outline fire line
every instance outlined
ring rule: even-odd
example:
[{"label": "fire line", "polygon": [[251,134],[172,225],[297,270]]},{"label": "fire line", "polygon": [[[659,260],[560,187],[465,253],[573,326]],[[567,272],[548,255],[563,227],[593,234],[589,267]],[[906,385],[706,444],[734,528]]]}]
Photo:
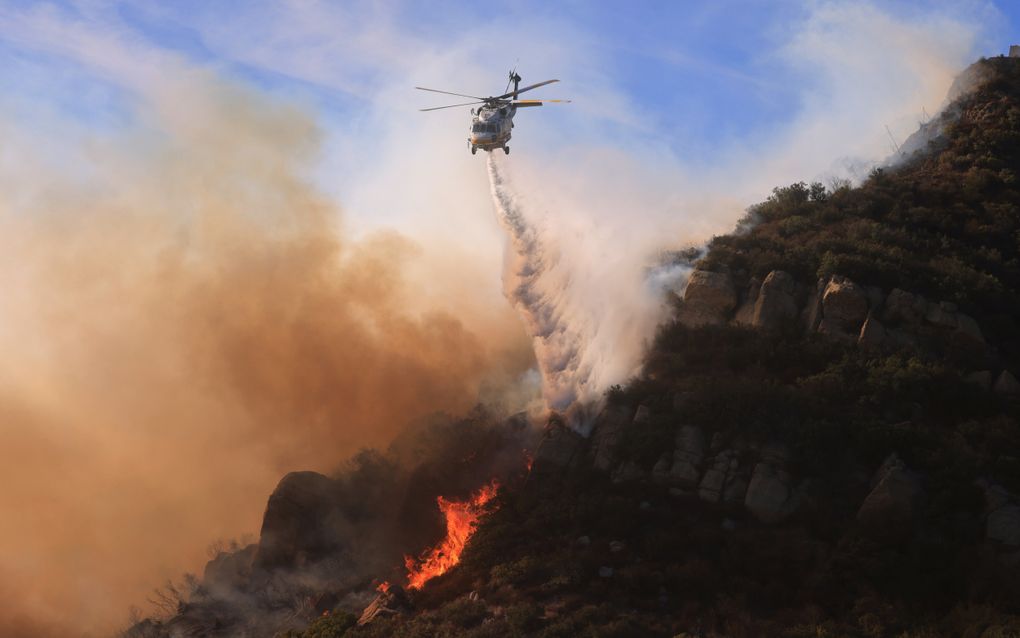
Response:
[{"label": "fire line", "polygon": [[461,554],[467,542],[474,533],[478,520],[484,512],[486,506],[495,496],[499,486],[497,481],[493,480],[464,501],[456,501],[448,500],[441,496],[437,497],[437,503],[440,510],[445,515],[447,533],[442,542],[417,558],[405,556],[405,565],[408,571],[408,588],[419,589],[429,580],[445,573],[459,563]]}]

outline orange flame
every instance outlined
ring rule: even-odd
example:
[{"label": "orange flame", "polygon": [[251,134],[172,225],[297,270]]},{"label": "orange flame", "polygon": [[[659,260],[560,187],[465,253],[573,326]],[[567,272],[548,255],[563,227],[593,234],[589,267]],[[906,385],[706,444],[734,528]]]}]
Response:
[{"label": "orange flame", "polygon": [[468,540],[474,532],[477,522],[487,505],[497,493],[498,484],[495,480],[480,489],[466,501],[450,501],[441,496],[437,498],[439,508],[446,518],[447,535],[442,542],[416,559],[409,556],[405,556],[405,565],[408,571],[408,587],[414,589],[420,589],[426,581],[447,572],[459,562],[461,554]]}]

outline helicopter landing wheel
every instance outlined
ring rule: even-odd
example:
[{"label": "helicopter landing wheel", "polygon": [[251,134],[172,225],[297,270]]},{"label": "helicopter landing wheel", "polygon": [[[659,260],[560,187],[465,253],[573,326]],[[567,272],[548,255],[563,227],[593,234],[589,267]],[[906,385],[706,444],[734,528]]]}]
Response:
[{"label": "helicopter landing wheel", "polygon": [[508,146],[504,146],[503,149],[506,155],[507,153],[507,156],[510,152],[510,148]]},{"label": "helicopter landing wheel", "polygon": [[477,151],[477,147],[473,146],[472,145],[471,150],[472,155],[475,155]]}]

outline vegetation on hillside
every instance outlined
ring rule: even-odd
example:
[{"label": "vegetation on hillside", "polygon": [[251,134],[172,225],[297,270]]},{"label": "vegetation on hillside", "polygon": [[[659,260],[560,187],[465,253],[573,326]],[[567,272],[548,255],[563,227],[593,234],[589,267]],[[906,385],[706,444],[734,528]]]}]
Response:
[{"label": "vegetation on hillside", "polygon": [[[1020,59],[980,60],[961,77],[980,81],[904,145],[926,148],[874,172],[860,185],[794,183],[751,207],[735,233],[714,238],[705,251],[679,251],[721,295],[728,315],[710,322],[689,320],[692,306],[676,298],[676,315],[654,334],[641,376],[610,390],[592,436],[585,440],[553,415],[542,447],[536,451],[525,421],[478,412],[458,421],[423,424],[398,439],[386,454],[362,453],[336,478],[297,472],[282,480],[267,509],[268,530],[258,544],[217,553],[203,577],[158,594],[168,617],[139,621],[124,636],[148,638],[188,635],[267,633],[290,626],[279,638],[588,637],[784,638],[965,636],[975,638],[1020,637],[1020,385],[1006,370],[1020,375]],[[502,483],[455,567],[413,591],[384,587],[360,627],[358,613],[380,578],[402,579],[399,557],[410,547],[432,546],[443,527],[434,503],[437,494],[468,494],[496,472]],[[766,277],[775,271],[792,306],[818,281],[856,287],[862,309],[853,329],[820,330],[790,313],[771,324],[740,321],[740,295],[759,321]],[[927,298],[907,338],[854,339],[864,321],[906,330],[900,319],[881,313],[894,287]],[[783,515],[770,520],[750,505],[755,479],[778,488]],[[966,314],[969,330],[927,319],[932,308],[961,317],[946,303]],[[1005,534],[990,534],[991,516],[1007,510]],[[878,515],[861,516],[876,493]],[[673,472],[691,466],[696,477]]]},{"label": "vegetation on hillside", "polygon": [[[663,327],[653,342],[643,376],[609,393],[609,404],[646,408],[649,416],[625,431],[619,453],[647,471],[672,444],[678,422],[700,425],[722,446],[781,440],[791,445],[794,472],[811,479],[808,505],[781,526],[762,525],[740,510],[679,498],[651,482],[618,483],[584,465],[543,485],[508,486],[468,546],[459,568],[429,583],[414,599],[421,612],[346,631],[348,636],[903,636],[1020,636],[1018,557],[995,552],[983,540],[981,477],[1020,492],[1020,404],[964,381],[966,372],[982,366],[1015,367],[1020,356],[1020,63],[999,57],[977,63],[991,79],[952,105],[931,128],[942,130],[927,152],[875,172],[859,187],[799,183],[776,189],[768,200],[751,208],[738,233],[713,239],[699,266],[731,275],[739,287],[780,268],[804,283],[838,273],[864,285],[903,289],[953,303],[978,320],[990,348],[980,352],[950,343],[935,349],[886,348],[878,351],[803,330],[768,332],[733,326],[690,328],[677,321]],[[855,513],[869,490],[869,475],[891,451],[925,478],[926,499],[915,532],[894,543],[881,543],[856,532]],[[474,590],[485,603],[465,597]]]}]

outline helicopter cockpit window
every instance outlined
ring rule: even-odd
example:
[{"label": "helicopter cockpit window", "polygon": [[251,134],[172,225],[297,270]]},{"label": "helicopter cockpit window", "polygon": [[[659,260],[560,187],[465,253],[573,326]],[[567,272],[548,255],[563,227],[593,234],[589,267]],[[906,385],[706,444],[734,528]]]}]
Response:
[{"label": "helicopter cockpit window", "polygon": [[485,128],[485,125],[480,123],[475,123],[472,128],[473,132],[484,132]]}]

